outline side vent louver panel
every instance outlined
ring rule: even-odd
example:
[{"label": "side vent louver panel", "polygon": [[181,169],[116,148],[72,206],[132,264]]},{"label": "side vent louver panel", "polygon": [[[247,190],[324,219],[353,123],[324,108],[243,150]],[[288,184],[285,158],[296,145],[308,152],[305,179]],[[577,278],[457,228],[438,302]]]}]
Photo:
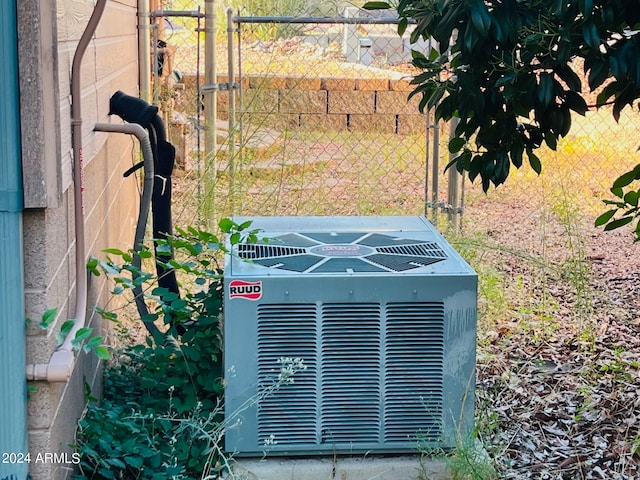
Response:
[{"label": "side vent louver panel", "polygon": [[387,311],[387,322],[385,336],[386,367],[385,390],[385,441],[390,442],[425,441],[438,441],[442,433],[444,334],[444,306],[440,303],[419,303],[403,304],[389,304]]},{"label": "side vent louver panel", "polygon": [[[266,446],[266,441],[274,437],[278,445],[312,445],[317,443],[316,426],[317,397],[316,326],[316,305],[267,305],[258,307],[258,368],[259,394],[264,396],[258,404],[258,441],[261,446]],[[280,389],[271,391],[283,365],[280,361],[282,357],[303,359],[306,370],[297,373],[292,384],[283,385]]]},{"label": "side vent louver panel", "polygon": [[[380,304],[273,305],[261,305],[258,309],[258,368],[260,392],[266,396],[258,403],[258,438],[262,445],[273,436],[280,445],[330,444],[375,443],[383,441],[388,444],[438,440],[442,433],[444,334],[444,307],[441,302],[428,303],[393,303],[386,306],[386,319]],[[296,374],[293,383],[271,391],[282,367],[281,357],[303,358],[306,369]]]},{"label": "side vent louver panel", "polygon": [[342,443],[375,442],[379,441],[380,425],[380,371],[381,359],[380,328],[380,306],[375,304],[330,304],[322,306],[322,405],[321,412],[322,418],[321,439],[322,443]]}]

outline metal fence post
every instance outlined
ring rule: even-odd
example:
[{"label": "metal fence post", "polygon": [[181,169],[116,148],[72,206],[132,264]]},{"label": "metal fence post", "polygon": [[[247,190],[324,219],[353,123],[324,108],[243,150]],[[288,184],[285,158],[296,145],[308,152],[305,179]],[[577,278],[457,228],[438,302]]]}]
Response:
[{"label": "metal fence post", "polygon": [[235,80],[233,44],[233,36],[234,32],[233,23],[233,10],[230,6],[226,11],[227,17],[228,64],[228,90],[229,94],[228,133],[228,152],[229,172],[230,200],[231,214],[235,214],[235,142],[236,136],[235,113]]},{"label": "metal fence post", "polygon": [[149,0],[138,0],[138,33],[139,63],[139,89],[140,97],[147,102],[151,103],[151,54],[150,50],[151,44],[151,33]]},{"label": "metal fence post", "polygon": [[434,225],[437,225],[438,219],[438,209],[440,208],[439,195],[439,155],[440,131],[439,122],[435,120],[434,116],[434,122],[432,126],[433,130],[433,156],[432,179],[432,200],[431,204],[433,215],[433,221]]},{"label": "metal fence post", "polygon": [[[460,177],[460,175],[455,166],[450,166],[448,173],[448,198],[447,203],[448,221],[451,227],[457,229],[458,225],[459,201],[459,193],[458,184]],[[460,119],[453,117],[450,122],[450,138],[454,136],[457,127]],[[458,156],[456,153],[450,153],[449,160],[451,162]]]},{"label": "metal fence post", "polygon": [[153,94],[151,99],[153,104],[156,105],[159,103],[159,94],[158,55],[159,57],[158,47],[159,31],[158,33],[159,26],[156,17],[153,17],[153,22],[151,26],[152,34],[152,52],[153,60],[152,65],[153,73],[152,77],[153,81],[152,84],[152,88]]},{"label": "metal fence post", "polygon": [[424,216],[428,217],[429,212],[428,212],[430,204],[429,199],[430,161],[431,135],[431,112],[427,111],[425,119],[425,147],[424,156],[425,160],[424,177],[424,192],[423,196],[424,204]]},{"label": "metal fence post", "polygon": [[[205,116],[205,165],[210,168],[210,181],[215,181],[216,173],[216,158],[217,144],[216,129],[217,107],[217,88],[204,90]],[[205,0],[205,84],[211,86],[217,84],[216,56],[216,27],[215,0]]]}]

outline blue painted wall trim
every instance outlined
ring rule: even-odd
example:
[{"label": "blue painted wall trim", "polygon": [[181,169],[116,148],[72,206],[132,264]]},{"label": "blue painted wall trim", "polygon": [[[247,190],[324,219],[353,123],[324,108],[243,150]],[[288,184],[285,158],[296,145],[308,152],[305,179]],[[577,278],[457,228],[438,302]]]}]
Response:
[{"label": "blue painted wall trim", "polygon": [[[16,457],[6,457],[5,455],[27,453],[27,397],[25,367],[26,357],[24,278],[22,219],[23,200],[20,133],[18,67],[17,46],[17,25],[16,0],[1,0],[0,6],[0,82],[0,182],[0,392],[0,455],[9,460]],[[28,463],[0,463],[0,479],[25,480],[28,476]]]}]

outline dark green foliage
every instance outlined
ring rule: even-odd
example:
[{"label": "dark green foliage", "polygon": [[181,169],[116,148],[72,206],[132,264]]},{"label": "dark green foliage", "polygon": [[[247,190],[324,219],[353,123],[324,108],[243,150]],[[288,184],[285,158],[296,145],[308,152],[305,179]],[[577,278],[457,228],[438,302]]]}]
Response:
[{"label": "dark green foliage", "polygon": [[[179,333],[178,327],[186,327],[195,321],[205,325],[216,320],[222,307],[221,287],[222,271],[218,262],[221,254],[225,252],[225,247],[217,236],[209,232],[190,227],[186,229],[176,228],[176,235],[163,239],[156,240],[158,254],[174,251],[174,258],[162,264],[163,268],[174,270],[182,283],[180,296],[158,286],[154,266],[138,268],[132,264],[133,252],[111,248],[103,251],[108,254],[106,260],[92,258],[88,263],[88,270],[96,276],[104,274],[112,279],[114,283],[112,293],[117,296],[131,291],[136,287],[142,287],[142,296],[149,309],[149,313],[141,320],[147,322],[162,320],[167,328],[163,336],[154,339],[156,343],[163,343],[166,336],[178,337]],[[256,231],[247,230],[251,222],[240,225],[226,218],[219,221],[219,227],[223,233],[227,234],[231,245],[243,242],[256,242]],[[117,312],[111,312],[101,309],[95,309],[99,314],[112,321],[117,321]],[[153,255],[149,247],[144,246],[138,254],[143,260],[150,260]]]},{"label": "dark green foliage", "polygon": [[[121,261],[92,259],[90,269],[97,275],[104,273],[114,281],[114,295],[132,291],[134,285],[142,284],[145,300],[153,306],[147,322],[171,317],[172,324],[159,339],[147,338],[144,344],[128,346],[115,354],[112,363],[105,369],[104,394],[101,404],[91,403],[79,424],[76,447],[81,457],[81,473],[75,479],[125,479],[164,480],[172,478],[185,480],[205,478],[224,468],[225,463],[220,446],[223,431],[222,414],[223,375],[221,325],[222,303],[222,273],[217,260],[225,248],[214,234],[190,228],[186,230],[177,229],[177,235],[162,241],[160,248],[174,249],[175,259],[169,263],[182,281],[182,298],[155,287],[155,274],[132,266],[132,253],[110,248],[105,252]],[[250,223],[239,225],[225,218],[219,225],[232,244],[256,239],[255,231],[246,231]],[[98,310],[106,318],[117,321],[117,312]],[[177,324],[186,326],[186,332],[178,337]],[[146,250],[140,252],[141,258],[150,258],[150,252]]]},{"label": "dark green foliage", "polygon": [[117,353],[117,361],[105,371],[104,397],[102,403],[89,405],[86,413],[79,423],[77,447],[81,457],[82,474],[76,479],[164,479],[169,478],[200,479],[203,471],[212,471],[219,454],[217,447],[221,432],[221,399],[222,393],[219,325],[217,321],[198,324],[189,330],[189,339],[170,340],[164,345],[155,345],[149,338],[146,345],[131,346]]},{"label": "dark green foliage", "polygon": [[[485,191],[504,182],[513,166],[520,169],[524,156],[538,174],[543,166],[534,151],[544,144],[555,151],[559,139],[570,131],[572,114],[584,115],[588,109],[610,104],[614,118],[618,121],[622,109],[635,103],[640,96],[640,13],[637,2],[625,0],[399,0],[392,3],[375,1],[364,5],[369,9],[396,8],[403,23],[399,31],[403,32],[409,18],[417,23],[410,40],[434,38],[438,46],[427,56],[414,51],[413,64],[423,71],[412,80],[415,88],[411,95],[421,95],[421,109],[435,108],[436,118],[446,120],[456,117],[461,119],[450,144],[451,152],[460,154],[452,164],[473,180],[479,177]],[[622,211],[622,218],[608,223],[600,216],[599,223],[615,228],[634,219],[637,212],[637,190],[622,195],[612,192],[620,199],[613,202],[616,212]],[[581,91],[588,87],[591,91],[603,87],[595,105],[587,105]],[[582,59],[586,87],[570,64],[576,59]]]}]

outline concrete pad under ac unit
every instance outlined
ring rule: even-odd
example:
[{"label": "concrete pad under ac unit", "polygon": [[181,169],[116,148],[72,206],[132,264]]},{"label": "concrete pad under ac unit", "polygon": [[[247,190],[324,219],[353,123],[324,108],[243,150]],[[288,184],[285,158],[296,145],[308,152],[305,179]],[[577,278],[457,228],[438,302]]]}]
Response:
[{"label": "concrete pad under ac unit", "polygon": [[235,480],[411,480],[425,479],[434,480],[443,480],[451,478],[449,470],[443,459],[422,458],[414,455],[393,457],[385,456],[371,456],[356,458],[352,457],[346,458],[291,458],[240,459],[233,462],[233,474],[226,477]]}]

